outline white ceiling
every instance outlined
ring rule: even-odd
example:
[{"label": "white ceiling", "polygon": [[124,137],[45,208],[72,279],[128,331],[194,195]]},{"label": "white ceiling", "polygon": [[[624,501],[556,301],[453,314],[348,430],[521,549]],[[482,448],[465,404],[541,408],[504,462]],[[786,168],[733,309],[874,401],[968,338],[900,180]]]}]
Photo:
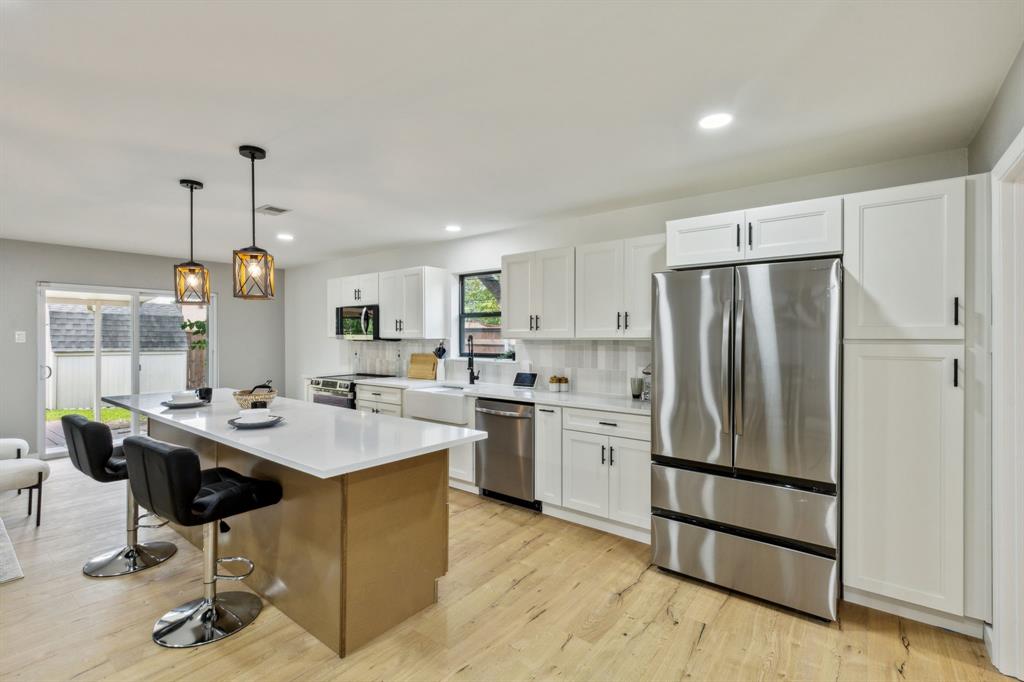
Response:
[{"label": "white ceiling", "polygon": [[[579,2],[372,3],[340,2],[36,2],[4,0],[0,20],[0,234],[6,237],[180,257],[187,255],[187,192],[176,183],[183,176],[207,183],[196,196],[197,258],[228,261],[231,250],[249,243],[248,163],[235,150],[242,143],[265,146],[269,158],[257,164],[257,202],[293,208],[285,217],[257,216],[258,241],[287,266],[397,244],[458,237],[443,232],[445,223],[461,223],[464,237],[545,218],[592,212],[706,191],[964,146],[976,132],[1024,36],[1024,0],[985,2]],[[696,129],[698,117],[720,109],[736,114],[732,127],[711,133]],[[296,234],[290,245],[273,239],[279,230]]]}]

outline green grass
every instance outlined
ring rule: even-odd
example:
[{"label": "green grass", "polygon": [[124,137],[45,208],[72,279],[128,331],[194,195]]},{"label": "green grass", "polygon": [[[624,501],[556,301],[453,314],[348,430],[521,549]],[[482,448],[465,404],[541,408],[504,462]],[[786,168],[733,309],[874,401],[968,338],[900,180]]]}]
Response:
[{"label": "green grass", "polygon": [[[107,423],[125,421],[129,421],[131,416],[129,411],[123,408],[113,407],[103,407],[101,410],[101,421]],[[84,409],[46,409],[46,422],[55,421],[66,415],[77,414],[92,419],[94,415],[93,410],[88,408]]]}]

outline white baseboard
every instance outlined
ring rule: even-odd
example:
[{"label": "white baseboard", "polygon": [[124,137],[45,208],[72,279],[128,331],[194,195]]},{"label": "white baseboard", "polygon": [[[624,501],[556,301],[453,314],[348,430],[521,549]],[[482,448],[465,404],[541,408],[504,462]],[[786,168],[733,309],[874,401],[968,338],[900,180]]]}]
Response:
[{"label": "white baseboard", "polygon": [[474,494],[479,494],[481,489],[469,483],[452,478],[449,478],[449,486],[456,489]]},{"label": "white baseboard", "polygon": [[542,510],[544,514],[560,519],[609,533],[647,544],[651,542],[650,529],[644,529],[624,524],[608,519],[598,517],[557,506],[544,503]]},{"label": "white baseboard", "polygon": [[984,622],[973,618],[948,614],[937,610],[912,604],[896,599],[844,586],[843,591],[843,600],[849,602],[952,631],[979,639],[983,638],[984,632]]}]

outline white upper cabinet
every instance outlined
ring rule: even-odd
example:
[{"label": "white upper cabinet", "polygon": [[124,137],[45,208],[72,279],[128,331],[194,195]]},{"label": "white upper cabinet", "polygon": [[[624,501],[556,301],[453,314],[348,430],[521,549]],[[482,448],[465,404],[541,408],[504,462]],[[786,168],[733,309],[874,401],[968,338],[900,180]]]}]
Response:
[{"label": "white upper cabinet", "polygon": [[841,253],[843,248],[843,197],[828,197],[823,198],[670,221],[666,222],[668,267],[678,267],[753,260],[770,260],[815,255]]},{"label": "white upper cabinet", "polygon": [[543,251],[502,257],[502,333],[504,337],[521,338],[572,338],[574,333],[574,247],[568,247]]},{"label": "white upper cabinet", "polygon": [[848,586],[956,615],[964,614],[964,348],[959,344],[873,343],[859,342],[845,345],[843,491],[843,581]]},{"label": "white upper cabinet", "polygon": [[427,267],[416,267],[379,273],[380,334],[382,338],[399,339],[426,339],[445,338],[448,334],[447,326],[448,322],[447,315],[449,304],[447,272],[439,268]]},{"label": "white upper cabinet", "polygon": [[666,269],[666,239],[663,233],[624,240],[624,274],[625,280],[623,309],[624,315],[622,336],[630,338],[650,338],[652,325],[652,274]]},{"label": "white upper cabinet", "polygon": [[745,260],[775,259],[803,255],[842,253],[843,197],[831,197],[758,208],[745,211],[746,227]]},{"label": "white upper cabinet", "polygon": [[538,284],[533,306],[535,314],[535,338],[572,338],[574,334],[574,270],[575,260],[573,247],[537,252],[536,259],[536,280]]},{"label": "white upper cabinet", "polygon": [[502,335],[517,338],[526,338],[533,333],[533,315],[531,307],[531,288],[534,277],[533,273],[534,257],[530,252],[503,257],[501,278],[502,292],[501,304],[502,312]]},{"label": "white upper cabinet", "polygon": [[341,289],[342,301],[341,305],[346,306],[373,305],[379,303],[378,292],[378,273],[366,273],[368,274],[355,275],[341,278]]},{"label": "white upper cabinet", "polygon": [[649,338],[651,330],[651,274],[665,268],[665,236],[659,234],[576,247],[576,338]]},{"label": "white upper cabinet", "polygon": [[576,247],[576,338],[614,338],[622,335],[625,292],[624,259],[624,244],[621,240]]},{"label": "white upper cabinet", "polygon": [[965,195],[965,178],[945,180],[854,194],[844,197],[845,225],[845,336],[849,339],[964,339]]},{"label": "white upper cabinet", "polygon": [[380,328],[379,332],[381,337],[395,339],[402,338],[399,332],[398,321],[403,312],[404,302],[400,270],[380,273],[379,278],[379,320]]},{"label": "white upper cabinet", "polygon": [[737,261],[743,258],[742,228],[744,223],[744,211],[734,211],[725,213],[668,221],[666,225],[667,249],[667,267],[675,267]]}]

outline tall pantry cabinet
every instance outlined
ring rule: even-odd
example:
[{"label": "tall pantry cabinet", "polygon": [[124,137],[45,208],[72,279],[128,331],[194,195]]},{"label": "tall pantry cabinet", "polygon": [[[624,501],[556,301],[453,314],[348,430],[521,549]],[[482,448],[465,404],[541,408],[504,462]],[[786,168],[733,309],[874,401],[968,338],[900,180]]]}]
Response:
[{"label": "tall pantry cabinet", "polygon": [[987,546],[964,551],[985,523],[973,515],[981,505],[968,487],[978,473],[978,459],[965,457],[965,396],[968,382],[977,379],[977,368],[968,368],[965,328],[975,309],[968,298],[967,265],[967,191],[970,178],[944,180],[844,196],[844,335],[843,578],[846,600],[892,609],[872,601],[878,597],[960,618],[986,619],[991,612],[983,577]]}]

